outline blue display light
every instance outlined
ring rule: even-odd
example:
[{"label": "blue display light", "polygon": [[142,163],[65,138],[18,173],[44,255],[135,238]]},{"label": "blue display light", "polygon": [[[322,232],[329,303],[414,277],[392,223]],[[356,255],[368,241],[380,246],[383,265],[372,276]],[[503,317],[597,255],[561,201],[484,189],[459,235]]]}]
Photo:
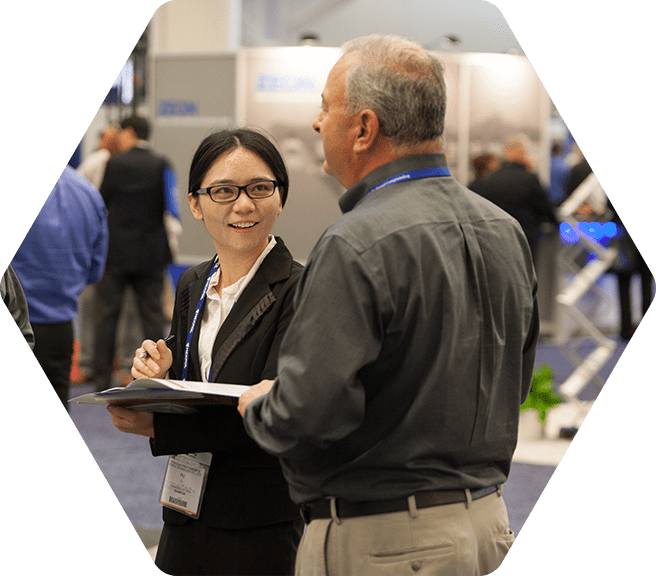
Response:
[{"label": "blue display light", "polygon": [[563,222],[559,225],[561,238],[565,243],[570,244],[577,243],[580,239],[580,235],[568,222]]},{"label": "blue display light", "polygon": [[559,228],[562,241],[568,244],[572,244],[578,242],[583,234],[589,239],[602,244],[617,236],[618,232],[616,223],[612,222],[578,222],[574,228],[567,222],[562,222]]}]

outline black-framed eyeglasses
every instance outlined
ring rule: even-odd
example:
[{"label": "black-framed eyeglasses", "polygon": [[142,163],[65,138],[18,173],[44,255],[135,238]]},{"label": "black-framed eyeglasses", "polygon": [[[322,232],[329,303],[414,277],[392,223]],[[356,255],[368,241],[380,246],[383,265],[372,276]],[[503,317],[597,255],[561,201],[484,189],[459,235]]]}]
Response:
[{"label": "black-framed eyeglasses", "polygon": [[197,190],[195,194],[208,194],[211,200],[217,203],[228,203],[236,201],[243,190],[248,197],[254,200],[264,199],[273,196],[278,185],[278,182],[274,180],[261,180],[242,186],[227,184],[219,184]]}]

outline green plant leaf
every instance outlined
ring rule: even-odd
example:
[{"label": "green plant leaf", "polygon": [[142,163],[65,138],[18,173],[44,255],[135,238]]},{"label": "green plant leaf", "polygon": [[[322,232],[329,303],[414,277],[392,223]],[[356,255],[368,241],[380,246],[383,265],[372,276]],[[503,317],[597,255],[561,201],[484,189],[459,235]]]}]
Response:
[{"label": "green plant leaf", "polygon": [[520,413],[531,409],[536,411],[542,426],[546,424],[546,417],[549,410],[563,401],[561,397],[553,390],[553,373],[551,369],[547,364],[543,364],[539,370],[534,369],[531,387],[526,400],[520,407]]}]

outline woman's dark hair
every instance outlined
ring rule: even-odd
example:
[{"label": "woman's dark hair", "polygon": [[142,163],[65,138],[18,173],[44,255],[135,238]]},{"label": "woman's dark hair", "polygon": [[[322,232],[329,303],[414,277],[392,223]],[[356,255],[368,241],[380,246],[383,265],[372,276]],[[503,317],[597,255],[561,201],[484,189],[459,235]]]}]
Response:
[{"label": "woman's dark hair", "polygon": [[212,164],[222,155],[241,147],[254,153],[262,159],[269,167],[278,183],[282,206],[285,204],[288,192],[289,184],[288,174],[282,157],[275,145],[264,135],[252,129],[242,128],[232,130],[226,129],[210,134],[200,144],[193,157],[190,168],[188,192],[193,194],[201,188],[201,184]]}]

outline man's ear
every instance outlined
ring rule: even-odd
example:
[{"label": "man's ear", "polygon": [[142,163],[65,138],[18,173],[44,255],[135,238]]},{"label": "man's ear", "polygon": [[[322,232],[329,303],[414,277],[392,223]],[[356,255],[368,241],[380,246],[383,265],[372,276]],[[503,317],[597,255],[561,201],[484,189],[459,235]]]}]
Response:
[{"label": "man's ear", "polygon": [[358,127],[358,132],[354,142],[354,152],[364,152],[372,148],[377,138],[380,128],[379,121],[375,113],[369,109],[364,109],[357,115]]}]

